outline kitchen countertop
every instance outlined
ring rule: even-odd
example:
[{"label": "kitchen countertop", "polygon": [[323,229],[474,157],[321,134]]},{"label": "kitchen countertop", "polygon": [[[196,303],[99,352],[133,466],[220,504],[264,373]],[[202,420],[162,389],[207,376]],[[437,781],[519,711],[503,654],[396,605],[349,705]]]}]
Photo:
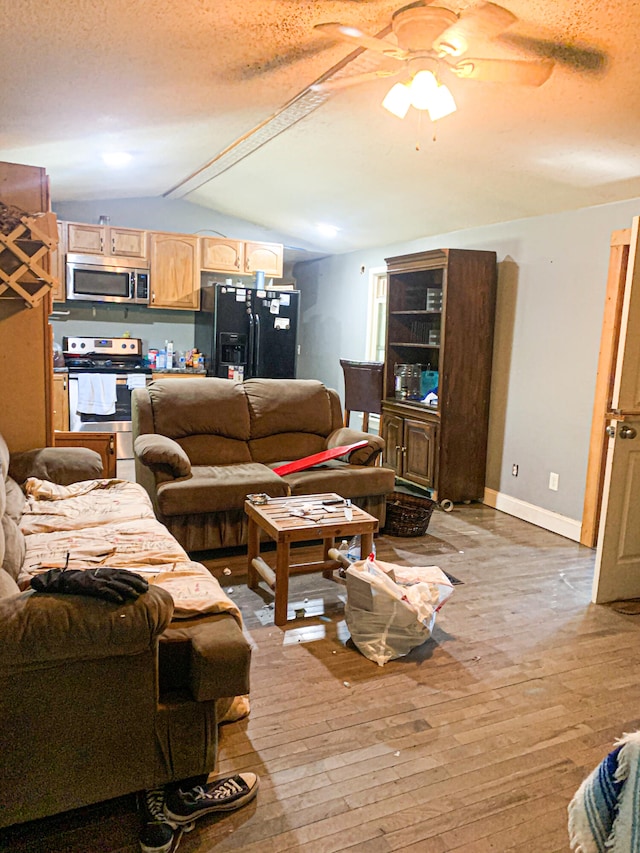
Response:
[{"label": "kitchen countertop", "polygon": [[151,368],[153,374],[182,374],[205,375],[207,370],[203,369],[182,368]]}]

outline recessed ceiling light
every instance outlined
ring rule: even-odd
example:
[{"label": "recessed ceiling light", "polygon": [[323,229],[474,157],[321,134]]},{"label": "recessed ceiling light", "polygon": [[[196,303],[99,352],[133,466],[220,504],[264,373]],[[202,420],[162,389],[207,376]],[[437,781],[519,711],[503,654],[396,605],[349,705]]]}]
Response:
[{"label": "recessed ceiling light", "polygon": [[333,237],[337,236],[339,229],[333,225],[325,224],[319,224],[316,229],[324,236],[329,237]]},{"label": "recessed ceiling light", "polygon": [[105,164],[113,168],[121,168],[129,164],[132,159],[132,155],[127,152],[106,152],[102,154],[102,158]]}]

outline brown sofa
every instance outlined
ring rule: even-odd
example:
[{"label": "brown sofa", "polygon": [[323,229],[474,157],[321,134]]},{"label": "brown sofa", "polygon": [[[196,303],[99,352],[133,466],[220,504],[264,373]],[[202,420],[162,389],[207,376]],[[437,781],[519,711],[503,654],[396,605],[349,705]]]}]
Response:
[{"label": "brown sofa", "polygon": [[[214,378],[202,379],[160,380],[132,392],[132,410],[136,479],[148,491],[159,518],[189,553],[246,544],[247,525],[243,505],[247,494],[264,492],[273,497],[333,492],[349,499],[379,519],[382,528],[385,518],[386,495],[394,489],[394,472],[375,464],[384,447],[381,437],[344,428],[339,393],[314,380],[251,379],[243,382]],[[310,469],[280,477],[271,470],[283,463],[363,439],[369,443],[344,458],[336,459]]]},{"label": "brown sofa", "polygon": [[[82,448],[49,448],[11,457],[0,435],[0,730],[2,734],[2,771],[0,775],[0,828],[215,770],[218,721],[245,713],[249,681],[250,647],[243,634],[239,612],[204,567],[193,563],[156,518],[145,491],[135,484],[98,480],[103,466],[98,454]],[[123,605],[88,596],[37,593],[27,587],[30,577],[49,566],[64,564],[68,552],[71,567],[87,568],[83,560],[133,568],[151,580],[148,591]],[[210,583],[213,592],[194,602],[171,593],[177,582],[195,589]],[[171,563],[169,575],[162,574],[168,559]],[[32,472],[38,476],[19,486]]]}]

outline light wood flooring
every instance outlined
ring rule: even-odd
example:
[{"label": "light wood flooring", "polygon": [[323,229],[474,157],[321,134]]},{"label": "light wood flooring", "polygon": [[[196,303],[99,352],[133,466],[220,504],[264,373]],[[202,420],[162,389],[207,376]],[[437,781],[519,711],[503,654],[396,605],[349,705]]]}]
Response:
[{"label": "light wood flooring", "polygon": [[[479,504],[434,513],[427,536],[410,539],[378,537],[377,548],[380,558],[415,565],[437,565],[463,581],[439,615],[432,639],[406,657],[380,667],[363,657],[349,642],[343,611],[344,588],[313,574],[291,579],[290,610],[298,616],[284,628],[274,628],[270,593],[248,590],[242,553],[204,561],[242,609],[254,648],[250,718],[221,728],[219,772],[253,770],[262,777],[257,801],[223,818],[203,818],[180,845],[180,853],[279,853],[283,851],[389,853],[394,850],[427,853],[569,853],[565,810],[576,788],[622,733],[640,728],[640,618],[589,603],[595,552],[563,538]],[[0,836],[0,850],[36,853],[135,853],[137,824],[132,797],[109,804],[16,828]],[[316,550],[305,545],[295,557],[314,559]]]}]

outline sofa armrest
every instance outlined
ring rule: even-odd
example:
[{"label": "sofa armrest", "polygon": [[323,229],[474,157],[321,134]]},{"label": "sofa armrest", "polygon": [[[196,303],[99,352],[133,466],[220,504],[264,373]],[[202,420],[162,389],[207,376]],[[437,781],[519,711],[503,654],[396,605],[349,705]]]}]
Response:
[{"label": "sofa armrest", "polygon": [[84,480],[99,479],[103,477],[103,464],[99,453],[88,448],[78,447],[61,448],[53,447],[48,447],[11,454],[10,459],[9,476],[22,485],[30,476],[49,481],[64,486]]},{"label": "sofa armrest", "polygon": [[154,472],[168,475],[173,478],[188,477],[191,473],[191,464],[189,458],[183,448],[175,441],[169,437],[155,433],[139,435],[134,441],[134,454],[143,464]]},{"label": "sofa armrest", "polygon": [[170,691],[187,688],[195,701],[205,701],[247,694],[249,690],[251,647],[235,618],[229,614],[217,614],[183,625],[175,621],[163,635],[160,642],[160,674],[161,690]]},{"label": "sofa armrest", "polygon": [[115,604],[102,599],[76,595],[37,593],[31,590],[0,600],[0,673],[7,678],[30,670],[46,668],[66,661],[93,660],[133,655],[149,650],[169,624],[173,613],[173,600],[165,590],[152,585],[149,590],[133,601],[123,604]]},{"label": "sofa armrest", "polygon": [[384,448],[384,440],[379,436],[342,427],[332,432],[327,438],[327,449],[355,443],[367,439],[367,445],[363,446],[340,458],[351,464],[369,466],[374,464],[376,459],[382,452]]}]

